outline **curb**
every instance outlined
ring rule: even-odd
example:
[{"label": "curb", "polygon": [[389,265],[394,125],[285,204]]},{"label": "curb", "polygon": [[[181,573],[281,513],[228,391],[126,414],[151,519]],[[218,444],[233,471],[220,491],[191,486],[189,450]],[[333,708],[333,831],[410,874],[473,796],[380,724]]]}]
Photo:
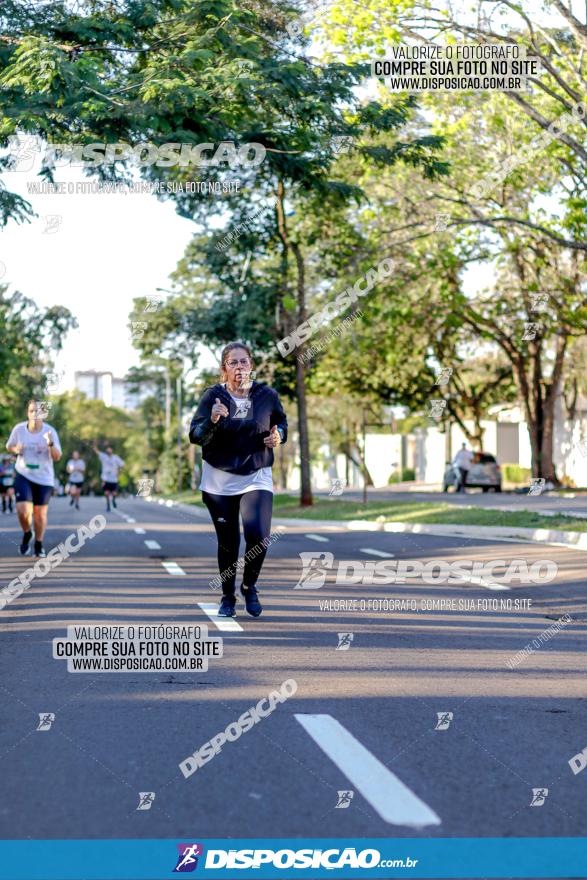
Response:
[{"label": "curb", "polygon": [[[483,526],[448,524],[443,525],[408,523],[400,521],[384,522],[365,520],[340,521],[273,517],[273,524],[277,526],[298,527],[306,529],[321,528],[336,531],[356,531],[423,534],[445,537],[467,537],[483,540],[506,539],[563,546],[582,551],[587,551],[587,532],[579,532],[540,528],[534,529],[525,527]],[[174,501],[170,506],[182,510],[199,518],[209,519],[208,513],[194,506]]]},{"label": "curb", "polygon": [[519,527],[489,527],[485,526],[416,524],[395,521],[386,523],[366,520],[336,521],[300,519],[287,519],[273,518],[276,525],[327,528],[338,530],[401,533],[425,534],[448,537],[459,536],[487,540],[502,538],[564,546],[587,552],[587,532],[579,532]]}]

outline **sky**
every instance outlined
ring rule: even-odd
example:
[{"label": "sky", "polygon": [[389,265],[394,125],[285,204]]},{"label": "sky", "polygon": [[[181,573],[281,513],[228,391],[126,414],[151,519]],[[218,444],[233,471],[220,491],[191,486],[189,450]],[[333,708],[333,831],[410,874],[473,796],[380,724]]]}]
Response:
[{"label": "sky", "polygon": [[[40,306],[64,305],[76,316],[80,327],[68,335],[56,365],[58,370],[66,370],[63,387],[71,387],[75,370],[109,370],[120,377],[139,359],[130,339],[128,317],[135,297],[156,294],[156,287],[170,288],[169,277],[197,228],[194,223],[176,215],[172,201],[162,202],[151,194],[27,194],[27,182],[39,180],[34,174],[13,172],[2,177],[8,189],[27,197],[39,217],[29,224],[10,223],[0,235],[0,261],[6,266],[2,282],[30,297]],[[88,182],[79,169],[67,167],[56,172],[56,182]],[[62,218],[47,222],[48,215]]]}]

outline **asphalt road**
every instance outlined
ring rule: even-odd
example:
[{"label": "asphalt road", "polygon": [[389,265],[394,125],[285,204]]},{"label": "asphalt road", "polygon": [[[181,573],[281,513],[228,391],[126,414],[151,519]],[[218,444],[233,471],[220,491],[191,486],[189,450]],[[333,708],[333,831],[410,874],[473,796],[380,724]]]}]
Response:
[{"label": "asphalt road", "polygon": [[[199,605],[218,600],[208,583],[215,574],[215,541],[206,517],[131,498],[107,515],[107,528],[0,612],[0,690],[3,708],[0,738],[3,796],[0,802],[0,837],[7,838],[406,837],[583,836],[587,772],[574,775],[568,761],[587,746],[587,704],[585,700],[585,553],[559,547],[503,541],[321,530],[303,525],[288,528],[270,549],[260,584],[265,611],[258,621],[247,616],[239,602],[236,631],[220,631]],[[207,672],[69,673],[64,660],[52,659],[52,640],[73,624],[169,623],[209,624],[211,632],[224,640],[224,657],[211,660]],[[321,589],[294,589],[302,570],[300,552],[332,553],[334,562],[395,559],[555,560],[559,571],[553,583],[500,590],[465,579],[456,585],[336,584],[332,567]],[[177,765],[288,678],[298,682],[295,695],[186,779]],[[48,550],[104,509],[103,498],[83,499],[80,513],[59,498],[51,500]],[[15,517],[0,517],[2,587],[32,562],[15,555],[19,534]],[[337,610],[326,602],[342,600],[416,599],[417,611]],[[506,662],[566,612],[574,619],[516,668]],[[482,602],[472,610],[426,610],[421,604],[435,598]],[[494,610],[490,602],[531,600],[530,608]],[[138,810],[139,792],[155,792],[151,808]],[[532,789],[549,789],[543,805],[531,807]],[[40,712],[55,714],[49,730],[37,730]],[[339,790],[354,792],[350,805],[337,807]],[[337,649],[342,632],[354,634],[348,649]],[[437,730],[439,712],[448,726]]]}]

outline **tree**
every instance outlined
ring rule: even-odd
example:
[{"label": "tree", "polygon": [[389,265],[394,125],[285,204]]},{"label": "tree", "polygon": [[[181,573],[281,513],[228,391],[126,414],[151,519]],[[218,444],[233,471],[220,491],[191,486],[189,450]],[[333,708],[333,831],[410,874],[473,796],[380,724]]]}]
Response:
[{"label": "tree", "polygon": [[[539,25],[524,5],[500,4],[522,18],[520,27],[513,26],[511,13],[499,26],[486,20],[499,15],[498,4],[484,3],[485,22],[456,22],[450,8],[443,15],[434,3],[391,4],[368,0],[358,16],[356,7],[344,0],[334,5],[327,30],[347,58],[360,59],[369,51],[384,54],[386,45],[404,38],[425,42],[475,36],[490,42],[522,42],[541,56],[547,74],[534,84],[531,96],[508,93],[504,95],[421,95],[422,103],[433,116],[432,130],[443,134],[450,175],[422,187],[396,173],[387,184],[360,182],[371,197],[378,195],[374,234],[400,259],[408,286],[418,279],[421,286],[417,295],[397,307],[413,325],[405,360],[397,357],[396,371],[407,380],[408,396],[417,404],[418,389],[425,393],[423,376],[415,377],[418,362],[424,376],[440,340],[445,348],[442,363],[459,361],[459,352],[476,344],[500,354],[495,364],[508,364],[529,426],[534,475],[556,481],[552,448],[555,402],[565,380],[565,362],[587,325],[584,273],[586,203],[583,144],[586,115],[575,106],[581,94],[581,56],[576,21],[558,29]],[[487,265],[488,286],[474,294],[464,292],[465,269],[476,262]],[[469,393],[455,382],[445,397],[447,414],[480,396],[479,383]],[[508,376],[501,382],[498,371],[487,383],[492,390],[508,399]],[[544,315],[534,306],[536,294],[547,297]],[[417,299],[424,294],[430,304],[430,288],[438,289],[429,309]],[[431,311],[436,308],[442,312],[440,322]]]},{"label": "tree", "polygon": [[100,472],[101,468],[98,458],[93,451],[93,444],[95,440],[102,451],[106,445],[112,445],[117,453],[125,460],[125,469],[121,474],[120,482],[123,489],[128,486],[142,475],[144,458],[143,431],[135,414],[130,414],[115,407],[108,407],[102,401],[88,399],[80,391],[74,391],[52,398],[51,421],[59,435],[63,450],[63,456],[56,470],[65,482],[66,476],[66,464],[73,450],[77,449],[85,460],[87,469],[86,473],[87,487],[98,493],[101,488]]},{"label": "tree", "polygon": [[42,309],[31,299],[18,292],[9,295],[8,285],[0,285],[0,426],[4,434],[10,431],[15,422],[26,419],[26,402],[31,398],[46,399],[49,393],[48,386],[54,357],[60,350],[67,333],[78,325],[67,308],[57,306]]}]

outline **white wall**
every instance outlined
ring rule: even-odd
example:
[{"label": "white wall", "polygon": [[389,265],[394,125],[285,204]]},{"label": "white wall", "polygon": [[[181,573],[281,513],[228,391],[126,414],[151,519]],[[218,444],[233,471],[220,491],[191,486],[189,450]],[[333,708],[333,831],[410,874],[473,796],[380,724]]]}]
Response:
[{"label": "white wall", "polygon": [[373,481],[374,487],[383,487],[388,485],[389,478],[394,471],[399,471],[401,467],[401,435],[388,433],[390,434],[366,434],[366,464]]}]

